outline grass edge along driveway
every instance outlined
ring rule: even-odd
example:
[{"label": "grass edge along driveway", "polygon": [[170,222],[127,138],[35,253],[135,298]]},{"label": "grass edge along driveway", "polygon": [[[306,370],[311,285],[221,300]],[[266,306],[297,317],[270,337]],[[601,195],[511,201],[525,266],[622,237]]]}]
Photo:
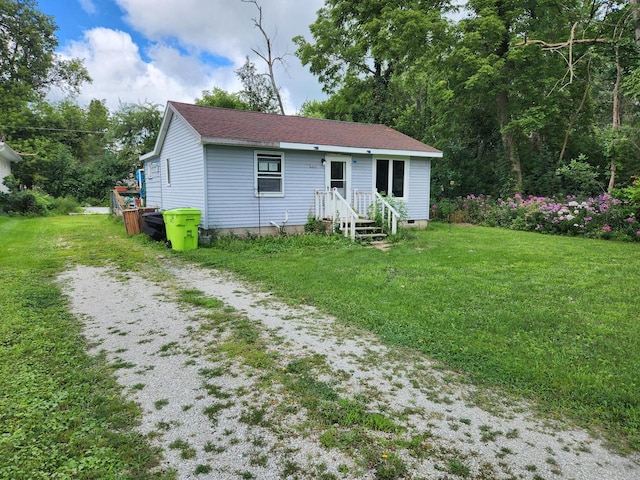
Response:
[{"label": "grass edge along driveway", "polygon": [[125,259],[125,263],[144,260],[143,250],[119,235],[119,226],[109,220],[85,217],[58,217],[38,219],[0,218],[0,349],[0,478],[23,479],[53,478],[150,479],[175,479],[173,473],[153,469],[159,464],[160,456],[133,428],[140,414],[138,407],[121,396],[121,390],[101,358],[89,357],[79,322],[69,311],[67,303],[55,281],[57,275],[70,260],[86,263],[119,262],[118,257]]}]

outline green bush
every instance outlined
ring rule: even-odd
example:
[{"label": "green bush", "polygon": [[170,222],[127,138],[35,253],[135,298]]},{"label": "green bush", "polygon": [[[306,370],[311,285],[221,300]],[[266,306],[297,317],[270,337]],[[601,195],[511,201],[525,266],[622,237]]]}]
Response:
[{"label": "green bush", "polygon": [[67,215],[71,213],[77,212],[81,209],[78,203],[72,196],[65,196],[67,197],[53,199],[52,204],[52,213],[55,215]]},{"label": "green bush", "polygon": [[627,187],[616,192],[616,196],[631,203],[636,207],[640,209],[640,179],[636,178],[631,186]]},{"label": "green bush", "polygon": [[307,222],[304,226],[305,233],[314,233],[327,234],[327,224],[320,220],[310,213],[307,218]]},{"label": "green bush", "polygon": [[[383,230],[386,234],[390,233],[389,230],[390,212],[384,209],[382,203],[375,199],[374,202],[369,206],[368,213],[369,218],[373,219]],[[407,209],[405,203],[391,194],[392,195],[381,195],[384,201],[392,207],[399,215],[398,221],[400,222],[405,221],[408,217]]]},{"label": "green bush", "polygon": [[25,190],[0,195],[0,211],[10,215],[20,215],[33,217],[44,216],[48,215],[53,206],[53,199],[47,194],[34,190]]}]

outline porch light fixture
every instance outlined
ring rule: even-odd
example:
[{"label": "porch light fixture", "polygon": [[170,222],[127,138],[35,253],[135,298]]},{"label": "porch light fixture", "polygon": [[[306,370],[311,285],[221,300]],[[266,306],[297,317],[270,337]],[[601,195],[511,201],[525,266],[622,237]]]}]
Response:
[{"label": "porch light fixture", "polygon": [[325,158],[321,158],[321,164],[324,166],[326,162],[326,159]]}]

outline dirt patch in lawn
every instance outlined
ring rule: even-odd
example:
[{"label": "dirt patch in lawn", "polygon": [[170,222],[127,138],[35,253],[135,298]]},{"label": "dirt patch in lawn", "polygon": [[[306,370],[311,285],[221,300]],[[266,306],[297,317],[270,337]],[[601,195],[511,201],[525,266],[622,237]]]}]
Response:
[{"label": "dirt patch in lawn", "polygon": [[387,347],[369,333],[346,325],[309,307],[292,307],[224,272],[171,262],[160,280],[124,276],[105,268],[77,267],[61,276],[60,281],[71,300],[73,312],[82,320],[93,355],[104,354],[126,396],[139,404],[143,412],[139,429],[164,451],[164,469],[175,469],[180,479],[362,479],[425,478],[626,480],[640,478],[639,458],[611,453],[598,439],[568,424],[534,417],[529,406],[477,388],[414,351]]}]

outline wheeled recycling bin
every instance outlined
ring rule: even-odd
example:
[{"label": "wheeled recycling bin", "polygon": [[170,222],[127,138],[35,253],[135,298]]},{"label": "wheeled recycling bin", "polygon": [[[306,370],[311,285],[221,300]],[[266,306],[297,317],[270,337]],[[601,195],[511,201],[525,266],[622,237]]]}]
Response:
[{"label": "wheeled recycling bin", "polygon": [[201,214],[200,210],[193,208],[178,208],[164,211],[163,215],[166,231],[167,240],[171,243],[171,248],[179,251],[195,249],[198,247],[198,228],[200,221]]},{"label": "wheeled recycling bin", "polygon": [[160,241],[166,241],[166,229],[164,220],[163,216],[161,212],[150,212],[148,213],[143,213],[142,215],[143,223],[142,232],[150,236],[153,240]]}]

